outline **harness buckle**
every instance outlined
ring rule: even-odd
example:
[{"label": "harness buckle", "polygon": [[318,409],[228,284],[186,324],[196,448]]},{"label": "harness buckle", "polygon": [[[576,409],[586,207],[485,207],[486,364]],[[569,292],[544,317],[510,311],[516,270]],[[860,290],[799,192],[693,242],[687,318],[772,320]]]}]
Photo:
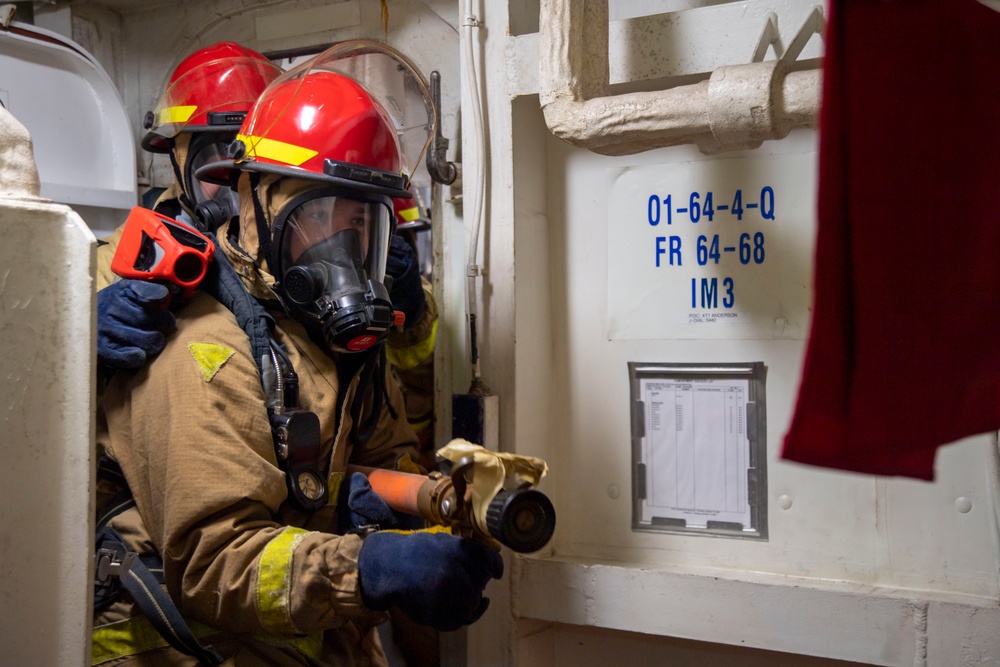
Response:
[{"label": "harness buckle", "polygon": [[109,583],[112,578],[124,579],[131,568],[133,562],[137,556],[136,552],[126,551],[122,557],[114,549],[100,548],[95,556],[96,574],[96,582],[101,585],[105,585]]}]

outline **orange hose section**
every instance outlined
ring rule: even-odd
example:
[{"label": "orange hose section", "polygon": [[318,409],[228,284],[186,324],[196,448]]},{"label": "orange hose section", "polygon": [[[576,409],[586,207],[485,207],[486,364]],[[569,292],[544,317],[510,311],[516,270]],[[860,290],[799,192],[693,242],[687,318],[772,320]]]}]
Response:
[{"label": "orange hose section", "polygon": [[416,516],[421,516],[418,504],[418,497],[421,487],[428,481],[428,477],[417,474],[360,466],[348,466],[348,473],[361,472],[367,476],[374,492],[382,498],[391,509]]}]

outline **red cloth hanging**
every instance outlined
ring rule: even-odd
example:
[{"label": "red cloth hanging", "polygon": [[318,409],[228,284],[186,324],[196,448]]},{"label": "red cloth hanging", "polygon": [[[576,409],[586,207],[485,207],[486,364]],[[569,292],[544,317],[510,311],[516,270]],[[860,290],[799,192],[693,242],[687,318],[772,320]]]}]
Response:
[{"label": "red cloth hanging", "polygon": [[786,460],[859,472],[933,479],[936,448],[960,438],[1000,428],[1000,13],[973,0],[830,0],[820,131],[818,217],[813,322],[797,404],[781,456]]}]

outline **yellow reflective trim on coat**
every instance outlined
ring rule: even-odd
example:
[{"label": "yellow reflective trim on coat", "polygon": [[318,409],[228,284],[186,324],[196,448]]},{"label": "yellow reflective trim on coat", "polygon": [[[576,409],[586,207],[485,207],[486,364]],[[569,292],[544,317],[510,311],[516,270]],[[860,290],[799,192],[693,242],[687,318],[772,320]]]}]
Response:
[{"label": "yellow reflective trim on coat", "polygon": [[263,626],[270,632],[281,634],[295,634],[299,632],[291,621],[290,594],[292,559],[295,550],[301,542],[310,532],[299,528],[287,527],[266,545],[259,558],[255,596],[259,616]]},{"label": "yellow reflective trim on coat", "polygon": [[341,485],[346,476],[346,473],[342,471],[334,471],[330,473],[328,480],[328,506],[335,506],[338,502]]},{"label": "yellow reflective trim on coat", "polygon": [[247,158],[262,158],[293,166],[299,166],[317,155],[317,151],[272,139],[256,136],[237,135],[237,139],[243,142],[247,148],[246,152]]},{"label": "yellow reflective trim on coat", "polygon": [[378,532],[387,533],[392,533],[396,534],[409,535],[417,533],[432,533],[430,534],[443,533],[452,534],[452,528],[449,526],[437,524],[432,525],[422,529],[411,530],[399,529],[387,529],[381,530]]},{"label": "yellow reflective trim on coat", "polygon": [[324,640],[324,632],[319,632],[311,635],[292,637],[280,637],[272,635],[254,635],[254,639],[263,643],[279,648],[292,647],[302,655],[315,661],[319,661],[322,656]]},{"label": "yellow reflective trim on coat", "polygon": [[197,110],[197,106],[173,106],[163,108],[158,111],[158,124],[163,125],[177,123],[186,123]]},{"label": "yellow reflective trim on coat", "polygon": [[236,352],[232,349],[218,344],[193,342],[187,345],[196,362],[205,382],[210,382],[219,370]]},{"label": "yellow reflective trim on coat", "polygon": [[414,474],[423,474],[419,467],[412,459],[410,454],[408,452],[398,456],[394,464],[394,468],[399,471]]},{"label": "yellow reflective trim on coat", "polygon": [[[91,665],[99,665],[112,660],[141,653],[152,650],[167,647],[168,643],[145,617],[138,616],[95,628],[92,633],[92,646]],[[186,620],[191,631],[198,638],[219,634],[219,630],[198,622]]]},{"label": "yellow reflective trim on coat", "polygon": [[423,419],[416,421],[410,421],[408,422],[411,428],[415,433],[419,433],[431,425],[431,419]]},{"label": "yellow reflective trim on coat", "polygon": [[435,344],[438,321],[435,320],[427,337],[419,342],[404,348],[395,348],[386,344],[387,359],[391,365],[401,370],[408,370],[418,366],[429,358],[433,353]]}]

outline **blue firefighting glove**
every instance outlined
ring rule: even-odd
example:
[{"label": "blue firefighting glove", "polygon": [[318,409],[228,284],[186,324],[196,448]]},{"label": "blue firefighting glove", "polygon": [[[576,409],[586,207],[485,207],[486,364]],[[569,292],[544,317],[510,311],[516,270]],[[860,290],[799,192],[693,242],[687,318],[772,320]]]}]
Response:
[{"label": "blue firefighting glove", "polygon": [[396,528],[399,523],[396,513],[374,492],[367,477],[363,473],[356,472],[349,475],[346,480],[342,483],[337,504],[339,525],[344,532],[356,531],[365,527],[374,526],[383,529]]},{"label": "blue firefighting glove", "polygon": [[163,306],[169,295],[168,287],[157,283],[135,280],[121,280],[99,291],[97,295],[97,347],[98,363],[106,372],[118,369],[136,370],[146,363],[148,357],[158,354],[165,347],[166,335],[175,328],[175,316]]},{"label": "blue firefighting glove", "polygon": [[372,488],[368,479],[364,474],[356,472],[349,475],[341,486],[337,506],[339,524],[343,532],[358,531],[365,528],[414,530],[423,528],[425,521],[421,518],[392,510]]},{"label": "blue firefighting glove", "polygon": [[408,242],[398,234],[392,234],[386,268],[386,273],[393,278],[389,294],[394,308],[401,311],[405,314],[404,328],[417,323],[423,315],[426,304],[422,286],[417,256]]},{"label": "blue firefighting glove", "polygon": [[440,631],[453,631],[478,620],[487,609],[490,600],[482,595],[486,585],[493,578],[499,579],[503,573],[503,561],[498,551],[484,543],[470,538],[460,538],[447,533],[418,531],[413,533],[375,532],[365,537],[358,559],[358,567],[362,602],[370,609],[384,611],[395,605],[417,623],[430,626]]}]

